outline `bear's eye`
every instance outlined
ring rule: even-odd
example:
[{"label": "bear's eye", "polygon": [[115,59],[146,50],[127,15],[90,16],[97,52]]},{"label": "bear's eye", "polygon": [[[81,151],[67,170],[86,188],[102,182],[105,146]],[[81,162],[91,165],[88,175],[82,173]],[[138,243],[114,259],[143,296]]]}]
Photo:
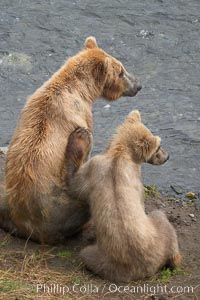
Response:
[{"label": "bear's eye", "polygon": [[122,78],[124,75],[124,71],[122,69],[119,74],[119,78]]}]

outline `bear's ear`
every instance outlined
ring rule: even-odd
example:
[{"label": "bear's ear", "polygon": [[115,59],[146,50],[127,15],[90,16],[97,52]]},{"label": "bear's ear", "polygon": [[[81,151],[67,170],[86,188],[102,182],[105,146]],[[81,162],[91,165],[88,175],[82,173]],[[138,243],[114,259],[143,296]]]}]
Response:
[{"label": "bear's ear", "polygon": [[138,110],[134,110],[130,112],[127,118],[129,120],[127,121],[134,122],[141,122],[141,116],[139,111]]},{"label": "bear's ear", "polygon": [[89,49],[98,48],[98,47],[95,37],[92,36],[88,37],[85,41],[84,45],[84,49]]}]

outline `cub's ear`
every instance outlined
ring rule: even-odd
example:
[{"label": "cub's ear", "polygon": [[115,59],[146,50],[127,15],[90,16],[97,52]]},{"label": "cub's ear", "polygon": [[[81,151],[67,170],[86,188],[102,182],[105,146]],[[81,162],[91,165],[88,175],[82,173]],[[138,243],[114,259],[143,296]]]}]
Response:
[{"label": "cub's ear", "polygon": [[87,38],[86,39],[84,45],[84,49],[89,49],[98,48],[98,47],[95,37],[91,36]]},{"label": "cub's ear", "polygon": [[141,122],[141,116],[139,111],[138,110],[134,110],[130,112],[127,118],[129,120],[127,121],[134,122]]}]

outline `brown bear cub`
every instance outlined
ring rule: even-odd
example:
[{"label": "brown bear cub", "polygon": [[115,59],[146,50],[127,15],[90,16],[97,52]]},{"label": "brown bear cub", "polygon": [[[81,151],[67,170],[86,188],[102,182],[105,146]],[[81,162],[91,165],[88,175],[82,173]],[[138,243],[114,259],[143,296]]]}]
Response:
[{"label": "brown bear cub", "polygon": [[[164,164],[168,158],[168,154],[160,146],[160,138],[154,135],[143,125],[138,111],[132,111],[125,121],[118,129],[106,150],[101,154],[94,157],[84,164],[79,168],[73,156],[73,144],[80,145],[79,154],[82,150],[82,155],[87,155],[89,148],[89,137],[87,131],[83,132],[81,136],[74,132],[70,137],[67,151],[71,161],[68,167],[70,169],[68,173],[71,178],[70,183],[71,195],[77,199],[88,200],[90,207],[92,216],[96,230],[97,243],[87,247],[81,251],[81,256],[88,269],[108,280],[127,282],[144,278],[152,275],[164,266],[175,267],[180,263],[180,256],[176,233],[174,229],[163,212],[156,210],[147,215],[144,210],[143,197],[143,187],[141,179],[141,164],[145,162],[158,165]],[[83,148],[83,139],[86,141]]]},{"label": "brown bear cub", "polygon": [[66,237],[77,232],[90,216],[87,204],[81,201],[71,200],[67,192],[67,177],[65,165],[68,159],[66,149],[69,135],[78,127],[86,127],[92,134],[93,130],[92,105],[95,99],[102,97],[109,101],[113,101],[122,96],[135,96],[141,87],[137,78],[127,72],[120,62],[99,48],[94,37],[90,37],[85,40],[84,48],[76,55],[68,59],[62,67],[29,98],[20,116],[18,125],[8,149],[6,165],[6,195],[5,204],[0,203],[0,224],[3,228],[12,230],[16,229],[19,235],[41,242],[52,243],[65,240]]}]

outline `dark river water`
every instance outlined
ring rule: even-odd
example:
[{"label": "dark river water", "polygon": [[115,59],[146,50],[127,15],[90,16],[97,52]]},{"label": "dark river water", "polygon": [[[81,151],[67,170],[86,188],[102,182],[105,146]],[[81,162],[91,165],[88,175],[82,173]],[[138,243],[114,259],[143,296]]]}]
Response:
[{"label": "dark river water", "polygon": [[163,145],[170,154],[170,160],[164,165],[160,167],[145,165],[143,169],[144,184],[155,184],[160,189],[169,193],[173,193],[171,186],[175,186],[183,193],[190,191],[199,192],[200,174],[200,0],[143,0],[120,0],[116,1],[98,0],[44,0],[0,0],[0,146],[7,146],[15,128],[19,114],[28,96],[57,70],[67,57],[76,53],[82,46],[85,38],[90,35],[94,35],[102,48],[122,61],[126,68],[140,77],[143,87],[142,91],[134,98],[124,98],[114,103],[110,103],[110,107],[105,107],[108,103],[101,99],[97,100],[94,106],[95,137],[93,154],[99,153],[105,146],[109,138],[120,123],[133,108],[141,111],[143,121],[154,133],[161,136]]}]

